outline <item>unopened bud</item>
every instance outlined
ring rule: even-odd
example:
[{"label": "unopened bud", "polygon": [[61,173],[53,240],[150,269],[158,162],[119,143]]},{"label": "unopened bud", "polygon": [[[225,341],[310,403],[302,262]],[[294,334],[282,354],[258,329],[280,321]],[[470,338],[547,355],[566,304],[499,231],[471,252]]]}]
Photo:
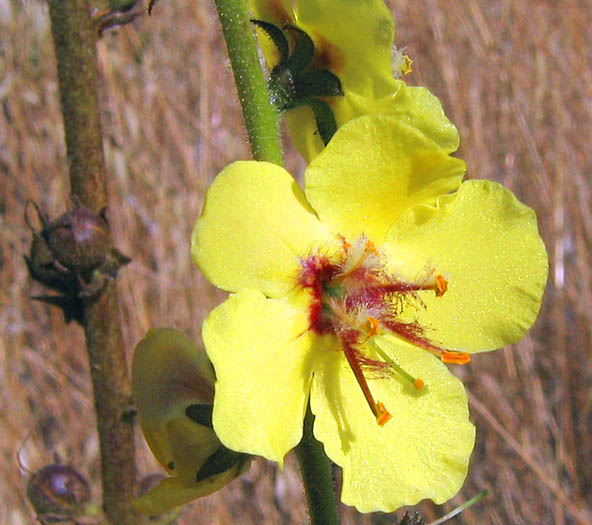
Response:
[{"label": "unopened bud", "polygon": [[192,341],[179,332],[168,329],[152,330],[136,347],[132,364],[132,379],[133,395],[143,433],[156,458],[171,476],[164,479],[148,492],[134,502],[134,506],[146,514],[157,515],[191,500],[215,492],[234,479],[248,468],[249,456],[232,451],[222,445],[212,427],[213,369],[204,351],[199,349]]}]

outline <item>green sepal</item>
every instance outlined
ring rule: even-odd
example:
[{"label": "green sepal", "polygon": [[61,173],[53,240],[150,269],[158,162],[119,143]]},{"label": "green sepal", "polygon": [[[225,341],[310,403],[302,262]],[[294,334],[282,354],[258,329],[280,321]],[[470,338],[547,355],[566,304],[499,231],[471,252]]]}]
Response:
[{"label": "green sepal", "polygon": [[212,405],[204,404],[194,404],[188,406],[185,410],[185,414],[193,421],[201,425],[209,428],[213,428],[212,419],[212,412],[213,408]]},{"label": "green sepal", "polygon": [[284,63],[288,59],[289,53],[289,44],[282,31],[276,26],[270,23],[261,20],[251,19],[250,22],[264,31],[272,41],[276,47],[280,55],[280,64]]},{"label": "green sepal", "polygon": [[284,30],[293,32],[294,36],[294,42],[293,53],[287,60],[285,66],[291,71],[294,76],[298,76],[302,72],[311,65],[314,57],[314,43],[307,33],[294,26],[288,25]]},{"label": "green sepal", "polygon": [[[272,68],[268,81],[268,87],[272,104],[281,112],[306,105],[310,106],[315,116],[318,132],[323,142],[326,146],[337,129],[335,117],[331,108],[326,102],[320,99],[326,97],[344,96],[344,92],[339,78],[329,70],[311,69],[314,58],[315,50],[314,42],[306,32],[295,26],[286,25],[283,31],[271,23],[251,18],[252,23],[263,30],[270,38],[278,50],[280,57],[279,63]],[[290,46],[284,32],[289,30],[293,36],[292,54],[290,56]]]},{"label": "green sepal", "polygon": [[337,76],[327,70],[313,70],[304,75],[297,77],[295,84],[296,98],[299,100],[310,98],[340,96],[344,95],[341,82]]},{"label": "green sepal", "polygon": [[215,475],[223,473],[231,468],[247,457],[245,454],[233,451],[223,446],[221,446],[203,463],[198,472],[196,478],[196,482],[204,480]]},{"label": "green sepal", "polygon": [[337,130],[337,126],[334,114],[329,104],[321,100],[310,100],[308,103],[314,113],[318,131],[321,138],[325,146],[329,143],[330,140]]}]

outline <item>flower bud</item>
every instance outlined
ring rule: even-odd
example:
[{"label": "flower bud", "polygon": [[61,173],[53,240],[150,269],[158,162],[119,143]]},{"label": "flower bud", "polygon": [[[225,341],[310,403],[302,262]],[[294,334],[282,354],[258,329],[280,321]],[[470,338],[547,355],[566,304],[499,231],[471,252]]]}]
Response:
[{"label": "flower bud", "polygon": [[89,485],[85,478],[70,466],[55,464],[50,464],[31,475],[27,485],[27,495],[39,517],[50,516],[57,518],[67,518],[81,514],[90,500],[90,490]]},{"label": "flower bud", "polygon": [[181,333],[170,329],[151,330],[136,347],[132,364],[132,384],[134,401],[138,411],[139,421],[146,440],[156,458],[171,476],[166,478],[134,502],[134,506],[143,513],[157,515],[193,499],[213,493],[244,472],[248,466],[249,457],[228,449],[221,444],[212,427],[212,408],[214,373],[206,354]]}]

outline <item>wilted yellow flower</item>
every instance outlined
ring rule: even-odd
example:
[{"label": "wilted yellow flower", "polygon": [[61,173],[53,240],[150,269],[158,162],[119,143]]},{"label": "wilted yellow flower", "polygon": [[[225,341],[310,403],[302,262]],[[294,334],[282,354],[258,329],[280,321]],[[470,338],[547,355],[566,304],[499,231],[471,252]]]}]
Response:
[{"label": "wilted yellow flower", "polygon": [[[356,117],[372,113],[386,113],[415,127],[449,153],[458,149],[459,139],[457,129],[445,116],[439,100],[425,88],[409,86],[394,77],[410,67],[410,60],[393,48],[394,34],[394,19],[382,0],[353,1],[349,0],[248,0],[254,18],[271,24],[284,32],[294,47],[296,33],[290,28],[295,27],[307,34],[314,42],[314,54],[308,68],[313,71],[329,71],[341,81],[343,96],[320,97],[332,110],[338,127]],[[324,148],[313,112],[310,105],[301,105],[285,113],[294,143],[305,159],[309,161]],[[259,40],[270,69],[276,66],[282,57],[268,35],[262,34]],[[309,93],[311,82],[306,82],[305,91]],[[297,62],[302,69],[302,59]]]},{"label": "wilted yellow flower", "polygon": [[134,507],[147,514],[156,515],[189,501],[216,492],[248,468],[248,458],[244,455],[229,450],[220,443],[213,430],[211,419],[214,373],[205,352],[199,350],[194,343],[181,333],[170,329],[151,330],[135,349],[132,366],[133,397],[137,408],[142,431],[155,457],[171,476],[161,481],[157,486],[134,502]]},{"label": "wilted yellow flower", "polygon": [[547,259],[534,213],[498,183],[474,180],[462,183],[465,166],[417,129],[393,116],[362,116],[343,125],[306,171],[304,193],[285,169],[266,162],[243,161],[230,164],[213,182],[191,240],[194,260],[211,283],[233,293],[209,315],[203,326],[203,340],[217,375],[213,422],[218,438],[230,449],[257,455],[282,463],[285,454],[300,441],[307,402],[315,416],[314,435],[322,442],[329,457],[343,468],[342,500],[364,512],[379,510],[390,511],[428,497],[440,504],[453,496],[463,484],[476,433],[468,418],[467,398],[461,382],[442,363],[467,363],[469,354],[493,349],[519,340],[536,318],[547,275]]}]

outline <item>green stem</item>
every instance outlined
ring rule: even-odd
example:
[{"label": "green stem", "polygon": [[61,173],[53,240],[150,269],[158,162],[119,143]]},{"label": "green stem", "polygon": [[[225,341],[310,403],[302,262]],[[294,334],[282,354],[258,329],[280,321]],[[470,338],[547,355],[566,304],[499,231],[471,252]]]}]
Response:
[{"label": "green stem", "polygon": [[[103,490],[103,506],[109,524],[132,525],[136,523],[136,515],[130,504],[135,487],[134,427],[127,414],[130,406],[131,388],[120,324],[119,305],[115,284],[111,282],[97,299],[90,304],[85,304],[82,321],[85,332],[94,396],[101,455],[101,466]],[[96,31],[91,19],[87,0],[49,0],[49,10],[57,64],[60,95],[69,165],[71,191],[85,207],[97,212],[107,204],[106,175],[103,153],[97,87]]]},{"label": "green stem", "polygon": [[304,422],[304,429],[303,438],[295,450],[299,463],[304,483],[310,518],[312,525],[330,525],[338,523],[333,480],[330,463],[324,451],[323,445],[314,437],[313,430],[314,416],[308,406]]},{"label": "green stem", "polygon": [[253,157],[256,160],[263,160],[282,165],[282,153],[279,135],[279,112],[272,106],[264,77],[260,65],[254,32],[250,19],[245,0],[215,0],[216,7],[221,24],[236,84]]},{"label": "green stem", "polygon": [[[244,0],[214,0],[223,31],[243,112],[245,122],[254,159],[267,161],[282,165],[282,154],[279,133],[279,114],[271,103],[268,90],[261,69],[253,30]],[[338,523],[331,467],[322,445],[313,435],[313,425],[314,417],[308,406],[304,424],[304,432],[303,437],[296,451],[302,473],[311,521],[315,525],[332,525]]]}]

